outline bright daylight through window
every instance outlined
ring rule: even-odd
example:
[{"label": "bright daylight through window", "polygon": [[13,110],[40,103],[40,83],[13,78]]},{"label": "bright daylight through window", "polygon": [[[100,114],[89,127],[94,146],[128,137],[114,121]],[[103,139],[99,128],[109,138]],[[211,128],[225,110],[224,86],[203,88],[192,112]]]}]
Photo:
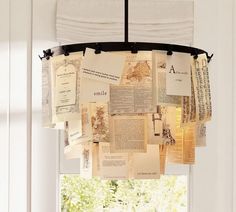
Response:
[{"label": "bright daylight through window", "polygon": [[183,175],[175,176],[166,175],[157,180],[99,180],[98,178],[86,179],[83,178],[78,175],[61,175],[60,182],[61,180],[61,212],[127,212],[187,212],[187,176]]}]

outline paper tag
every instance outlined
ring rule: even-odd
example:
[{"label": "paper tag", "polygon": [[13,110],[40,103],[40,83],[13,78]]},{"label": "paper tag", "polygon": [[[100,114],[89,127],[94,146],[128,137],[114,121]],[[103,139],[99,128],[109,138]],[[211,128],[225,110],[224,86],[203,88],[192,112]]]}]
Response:
[{"label": "paper tag", "polygon": [[66,60],[65,62],[65,65],[60,67],[56,70],[56,86],[55,90],[56,92],[55,94],[56,106],[62,106],[71,105],[75,104],[76,96],[76,71],[75,67],[71,64],[67,64]]},{"label": "paper tag", "polygon": [[101,54],[95,54],[94,49],[92,49],[86,48],[84,59],[82,63],[81,70],[82,77],[101,81],[108,83],[114,84],[118,85],[120,83],[121,77],[126,59],[124,55],[120,55],[104,52],[99,53]]},{"label": "paper tag", "polygon": [[166,93],[167,95],[186,96],[191,96],[191,81],[190,64],[190,60],[191,58],[189,54],[183,53],[174,53],[173,55],[169,56],[167,56],[166,71]]},{"label": "paper tag", "polygon": [[101,82],[96,80],[86,79],[88,78],[83,78],[82,80],[81,78],[80,89],[81,87],[80,96],[80,102],[84,103],[95,102],[109,102],[110,94],[110,85],[107,83]]}]

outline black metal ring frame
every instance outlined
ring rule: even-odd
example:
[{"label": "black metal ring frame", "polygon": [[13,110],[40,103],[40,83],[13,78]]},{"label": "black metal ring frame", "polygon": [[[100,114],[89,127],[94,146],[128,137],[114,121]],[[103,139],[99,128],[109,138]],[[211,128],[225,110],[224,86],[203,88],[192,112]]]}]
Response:
[{"label": "black metal ring frame", "polygon": [[40,57],[40,59],[44,58],[49,59],[53,56],[64,54],[66,56],[73,52],[85,51],[86,48],[90,48],[95,49],[95,53],[97,54],[101,52],[102,51],[131,51],[132,53],[136,53],[139,51],[145,51],[160,50],[167,51],[167,55],[172,55],[173,52],[177,52],[188,53],[195,56],[195,60],[196,59],[198,54],[202,54],[205,53],[209,63],[214,54],[209,55],[206,51],[196,48],[187,46],[172,44],[156,43],[134,42],[128,42],[128,6],[128,0],[124,0],[124,42],[110,42],[88,43],[82,43],[76,44],[66,45],[55,47],[51,49],[45,50],[43,51],[44,55],[43,57]]}]

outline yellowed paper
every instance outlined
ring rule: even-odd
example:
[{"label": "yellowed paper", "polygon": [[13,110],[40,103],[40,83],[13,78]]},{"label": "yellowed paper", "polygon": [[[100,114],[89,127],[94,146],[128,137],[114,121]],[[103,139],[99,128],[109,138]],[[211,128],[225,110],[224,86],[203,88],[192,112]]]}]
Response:
[{"label": "yellowed paper", "polygon": [[210,120],[212,115],[211,95],[210,90],[209,76],[208,69],[208,65],[207,58],[205,54],[201,54],[200,56],[199,54],[197,59],[192,58],[192,73],[194,89],[195,94],[196,108],[196,118],[197,122],[203,122],[203,123]]},{"label": "yellowed paper", "polygon": [[182,128],[181,125],[181,110],[179,107],[176,111],[176,125],[175,144],[173,145],[168,146],[168,162],[172,163],[189,164],[193,164],[195,160],[195,126],[190,126]]},{"label": "yellowed paper", "polygon": [[110,150],[110,144],[105,142],[100,142],[99,144],[99,148],[100,176],[103,179],[128,179],[129,173],[129,166],[128,153],[111,153]]},{"label": "yellowed paper", "polygon": [[160,162],[159,145],[153,145],[149,144],[151,145],[147,145],[147,152],[145,153],[133,153],[132,156],[132,165],[131,169],[132,171],[131,178],[138,179],[159,179],[160,177]]},{"label": "yellowed paper", "polygon": [[168,95],[183,96],[190,96],[191,94],[191,81],[190,64],[191,58],[190,54],[184,53],[180,53],[176,52],[172,55],[168,55],[167,57],[166,64],[166,94]]},{"label": "yellowed paper", "polygon": [[153,81],[152,58],[151,52],[140,52],[136,54],[126,53],[121,54],[126,56],[126,60],[125,65],[122,76],[121,83],[119,86],[111,86],[110,91],[110,111],[109,109],[110,114],[133,113],[145,113],[152,112],[156,109],[154,108],[155,102],[155,98],[153,95],[154,86]]},{"label": "yellowed paper", "polygon": [[156,89],[155,87],[156,101],[157,105],[168,106],[180,106],[181,104],[181,96],[167,95],[166,88],[166,64],[167,56],[166,52],[158,51],[153,51],[153,58],[152,63],[153,61],[153,67],[155,83]]},{"label": "yellowed paper", "polygon": [[166,163],[167,155],[167,150],[168,146],[166,145],[162,145],[164,144],[160,145],[159,145],[160,161],[160,174],[163,175],[165,174]]},{"label": "yellowed paper", "polygon": [[99,167],[97,159],[98,159],[97,152],[98,154],[98,145],[94,143],[90,142],[86,142],[82,144],[79,144],[81,149],[80,156],[80,175],[84,178],[89,179],[93,177],[94,176],[98,176],[99,174]]},{"label": "yellowed paper", "polygon": [[107,52],[102,52],[99,54],[95,54],[95,50],[94,49],[86,48],[86,49],[83,61],[81,68],[82,76],[83,78],[87,78],[104,82],[106,83],[115,84],[117,85],[120,84],[121,77],[125,62],[125,57],[122,55],[117,55]]},{"label": "yellowed paper", "polygon": [[80,68],[82,57],[82,53],[75,53],[68,56],[61,55],[57,56],[51,58],[52,91],[52,122],[55,123],[78,119],[80,118],[79,98],[80,94],[80,84],[79,86],[80,78]]},{"label": "yellowed paper", "polygon": [[206,126],[203,122],[202,124],[197,124],[195,129],[196,131],[195,130],[196,138],[196,147],[205,147],[206,145]]},{"label": "yellowed paper", "polygon": [[147,123],[146,116],[111,116],[110,121],[110,136],[111,148],[111,152],[146,152],[147,140]]}]

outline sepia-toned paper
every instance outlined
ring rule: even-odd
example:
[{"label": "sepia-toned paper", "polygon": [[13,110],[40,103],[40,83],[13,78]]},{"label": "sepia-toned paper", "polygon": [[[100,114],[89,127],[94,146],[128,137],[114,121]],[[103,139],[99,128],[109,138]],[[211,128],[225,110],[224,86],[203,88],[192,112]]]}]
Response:
[{"label": "sepia-toned paper", "polygon": [[195,127],[192,125],[182,128],[181,125],[181,110],[179,107],[176,111],[176,126],[175,141],[176,141],[174,145],[169,145],[168,148],[168,162],[172,163],[187,164],[193,164],[195,160]]},{"label": "sepia-toned paper", "polygon": [[82,120],[81,119],[75,120],[67,121],[66,124],[67,126],[65,128],[65,132],[67,127],[68,129],[67,128],[68,133],[68,143],[71,145],[75,144],[73,143],[78,143],[78,141],[77,141],[82,135]]},{"label": "sepia-toned paper", "polygon": [[62,122],[81,118],[80,117],[79,99],[80,91],[80,84],[79,86],[80,78],[80,68],[82,57],[82,53],[75,53],[68,56],[61,55],[57,56],[51,58],[51,63],[52,85],[53,94],[52,97],[52,115],[53,113],[52,119],[53,123]]},{"label": "sepia-toned paper", "polygon": [[199,124],[197,124],[195,129],[196,137],[196,147],[205,147],[206,145],[206,125],[203,123]]},{"label": "sepia-toned paper", "polygon": [[133,153],[131,157],[132,157],[131,163],[132,165],[131,169],[132,171],[131,177],[135,179],[159,179],[160,177],[160,162],[159,145],[147,145],[147,152],[145,153]]},{"label": "sepia-toned paper", "polygon": [[125,57],[122,55],[115,54],[107,52],[102,52],[98,54],[95,54],[95,50],[94,49],[86,48],[85,54],[84,57],[81,68],[81,73],[82,78],[87,78],[104,82],[106,83],[115,84],[117,85],[120,84],[121,77],[125,62]]},{"label": "sepia-toned paper", "polygon": [[146,152],[147,138],[147,123],[146,116],[112,116],[110,119],[110,136],[111,148],[111,152]]},{"label": "sepia-toned paper", "polygon": [[153,95],[154,91],[153,77],[152,62],[152,56],[151,52],[140,52],[136,54],[127,53],[125,53],[126,57],[125,67],[124,67],[120,86],[111,86],[110,89],[110,111],[109,109],[110,114],[133,113],[146,113],[154,111],[154,107],[155,99]]},{"label": "sepia-toned paper", "polygon": [[81,154],[81,146],[77,144],[78,145],[68,145],[64,147],[64,155],[66,160],[77,159],[75,158],[80,158]]},{"label": "sepia-toned paper", "polygon": [[42,60],[42,126],[46,128],[54,128],[55,126],[56,125],[52,123],[52,113],[51,94],[51,85],[50,66],[50,61],[44,58]]},{"label": "sepia-toned paper", "polygon": [[159,146],[160,162],[160,174],[163,175],[165,174],[166,163],[167,155],[167,150],[168,146],[166,145],[162,145],[164,144],[160,145]]},{"label": "sepia-toned paper", "polygon": [[109,125],[108,108],[108,104],[106,103],[90,103],[90,110],[91,122],[93,138],[92,141],[95,142],[109,142]]},{"label": "sepia-toned paper", "polygon": [[147,116],[147,121],[148,139],[148,144],[162,144],[163,140],[163,127],[162,116],[160,106],[157,106],[156,113],[149,114],[145,115]]},{"label": "sepia-toned paper", "polygon": [[129,166],[128,153],[111,153],[110,150],[110,144],[105,142],[100,142],[99,145],[99,157],[100,177],[103,179],[128,179],[129,175]]},{"label": "sepia-toned paper", "polygon": [[[82,104],[80,108],[81,112],[81,118],[80,116],[81,122],[81,128],[77,122],[77,129],[73,130],[78,133],[76,134],[81,136],[74,136],[73,143],[77,143],[78,144],[80,143],[92,141],[93,137],[92,130],[91,118],[90,109],[90,105],[88,104]],[[71,121],[70,123],[69,121],[68,126],[69,124],[68,129],[70,129],[70,125]],[[76,122],[76,120],[73,120],[73,122]],[[79,132],[81,129],[81,133]],[[72,142],[71,140],[70,142]]]},{"label": "sepia-toned paper", "polygon": [[99,170],[98,157],[97,155],[99,150],[98,149],[98,145],[94,143],[90,142],[86,142],[82,144],[79,144],[81,149],[80,156],[80,176],[84,178],[89,179],[93,177],[94,176],[98,176],[99,174]]},{"label": "sepia-toned paper", "polygon": [[166,57],[166,93],[167,95],[184,96],[190,96],[191,94],[191,82],[190,65],[191,59],[190,54],[184,53],[179,53],[175,52],[175,53]]},{"label": "sepia-toned paper", "polygon": [[169,145],[174,145],[176,142],[176,107],[170,106],[169,107],[165,106],[161,106],[160,109],[161,113],[160,111],[162,117],[163,127],[162,140],[162,144]]},{"label": "sepia-toned paper", "polygon": [[207,58],[205,54],[200,54],[197,59],[192,58],[192,73],[194,89],[195,94],[196,108],[196,118],[197,122],[205,122],[210,120],[212,115],[211,95],[210,90],[209,76],[208,69],[208,65]]},{"label": "sepia-toned paper", "polygon": [[80,101],[81,103],[98,102],[109,102],[110,96],[110,85],[107,83],[101,82],[96,80],[92,80],[87,78],[81,78],[81,80],[80,87],[81,85],[80,94]]},{"label": "sepia-toned paper", "polygon": [[181,104],[181,97],[179,96],[167,95],[166,88],[166,66],[167,56],[166,52],[157,51],[153,51],[152,54],[153,54],[153,58],[152,63],[153,61],[153,67],[155,83],[156,88],[155,89],[156,99],[157,105],[170,106],[170,105],[175,106],[180,106]]},{"label": "sepia-toned paper", "polygon": [[191,96],[186,96],[182,97],[181,112],[181,125],[184,126],[192,123],[196,123],[196,106],[195,95],[193,82],[192,71],[192,65],[191,67]]}]

